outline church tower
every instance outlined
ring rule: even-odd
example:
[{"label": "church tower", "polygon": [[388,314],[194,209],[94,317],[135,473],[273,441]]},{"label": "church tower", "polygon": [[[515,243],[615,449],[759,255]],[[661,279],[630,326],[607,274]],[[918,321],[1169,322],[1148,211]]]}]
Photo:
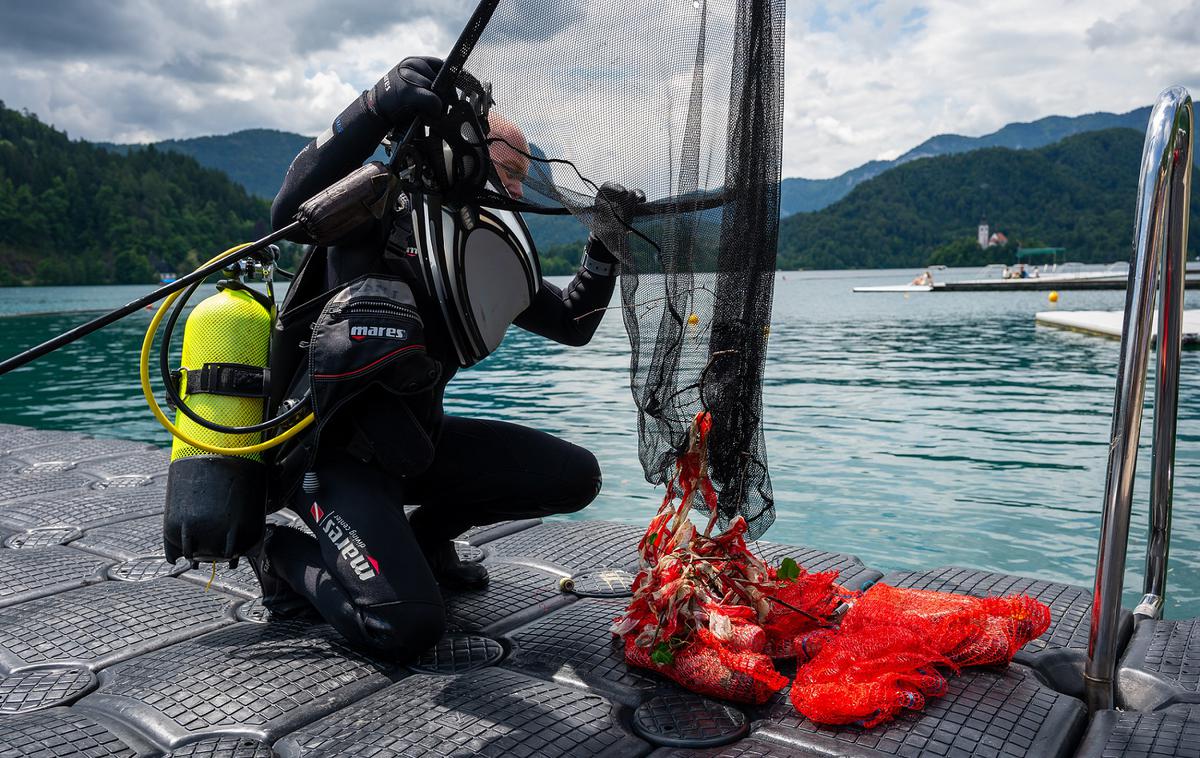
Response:
[{"label": "church tower", "polygon": [[986,249],[989,243],[989,226],[986,220],[982,218],[978,227],[978,243],[980,247]]}]

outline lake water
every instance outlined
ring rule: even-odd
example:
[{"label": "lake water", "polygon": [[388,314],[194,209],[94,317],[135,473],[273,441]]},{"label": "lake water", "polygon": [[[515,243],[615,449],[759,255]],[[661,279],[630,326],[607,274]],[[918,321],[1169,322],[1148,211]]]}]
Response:
[{"label": "lake water", "polygon": [[[1092,585],[1118,354],[1118,342],[1034,326],[1034,312],[1050,308],[1045,293],[851,294],[852,285],[907,283],[917,271],[796,272],[778,275],[764,396],[767,447],[779,515],[767,538],[854,553],[883,571],[955,564]],[[449,412],[515,421],[554,433],[595,451],[604,469],[604,492],[581,516],[647,523],[662,496],[643,480],[637,458],[635,409],[628,389],[628,342],[614,312],[588,347],[568,349],[514,329],[500,350],[477,368],[460,373],[447,397]],[[0,380],[0,421],[167,444],[165,433],[150,417],[138,389],[136,356],[150,314],[140,313]],[[1186,351],[1183,360],[1168,616],[1200,614],[1200,352]],[[85,319],[80,310],[116,307],[144,292],[141,287],[0,288],[0,344],[0,356],[13,354]],[[1131,606],[1140,597],[1149,467],[1146,449],[1139,472],[1126,594]],[[1059,309],[1120,309],[1124,292],[1063,292]],[[1149,445],[1148,413],[1142,447]]]}]

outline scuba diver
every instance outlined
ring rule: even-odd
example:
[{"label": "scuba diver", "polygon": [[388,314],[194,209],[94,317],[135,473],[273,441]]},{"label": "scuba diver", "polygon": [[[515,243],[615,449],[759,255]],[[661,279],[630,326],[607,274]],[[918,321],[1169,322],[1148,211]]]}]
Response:
[{"label": "scuba diver", "polygon": [[[614,290],[618,259],[594,235],[588,239],[577,275],[563,290],[542,279],[528,231],[517,213],[471,205],[438,207],[438,200],[401,192],[396,212],[348,230],[328,246],[311,247],[283,304],[272,348],[271,374],[289,385],[288,398],[310,389],[320,423],[299,442],[278,452],[271,482],[271,510],[289,507],[312,531],[270,524],[260,548],[248,555],[262,586],[264,604],[276,618],[315,610],[354,645],[378,655],[409,659],[438,642],[447,624],[441,590],[477,590],[489,584],[485,566],[460,560],[452,540],[469,529],[505,520],[576,512],[592,502],[602,486],[599,465],[591,452],[547,433],[511,423],[448,415],[443,412],[443,391],[459,367],[473,364],[497,345],[509,323],[564,345],[584,346],[596,331]],[[448,107],[430,87],[442,62],[435,58],[407,58],[357,98],[293,160],[271,210],[276,230],[291,222],[302,202],[363,165],[388,133],[403,133],[413,122],[436,123]],[[529,145],[515,124],[493,111],[488,119],[489,190],[519,200],[529,167]],[[438,273],[455,264],[456,249],[444,240],[468,232],[459,254],[481,244],[482,274],[438,278]],[[598,194],[596,214],[607,212],[645,201],[642,193],[607,184]],[[349,341],[319,345],[324,327],[351,313]],[[351,392],[325,388],[344,377],[361,375],[390,360],[388,371],[374,373]],[[371,348],[379,358],[355,365],[347,354]],[[404,505],[419,506],[406,518]],[[301,233],[294,242],[313,243]]]}]

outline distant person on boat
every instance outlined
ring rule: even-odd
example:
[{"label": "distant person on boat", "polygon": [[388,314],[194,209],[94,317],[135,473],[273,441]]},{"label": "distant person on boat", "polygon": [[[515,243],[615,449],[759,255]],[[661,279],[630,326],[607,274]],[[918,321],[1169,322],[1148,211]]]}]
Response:
[{"label": "distant person on boat", "polygon": [[[414,394],[381,382],[339,408],[314,444],[315,463],[299,488],[296,479],[272,482],[273,491],[294,493],[271,505],[299,513],[312,535],[291,527],[269,526],[261,551],[250,557],[262,585],[264,605],[276,616],[314,609],[356,646],[390,658],[410,658],[431,647],[444,633],[446,614],[441,590],[477,590],[488,586],[485,566],[460,559],[453,540],[468,530],[502,521],[575,512],[587,506],[601,490],[601,470],[592,452],[546,433],[512,423],[444,414],[443,390],[463,362],[448,319],[467,317],[446,312],[418,272],[410,214],[399,213],[390,229],[376,221],[354,230],[329,247],[311,250],[293,285],[281,317],[365,277],[407,283],[423,323],[424,349],[437,367],[431,386]],[[308,144],[293,161],[271,210],[276,229],[289,223],[301,202],[364,164],[390,130],[404,131],[415,118],[433,119],[443,112],[443,103],[430,87],[442,62],[436,58],[407,58],[338,114],[328,132]],[[542,279],[531,304],[515,318],[516,325],[558,343],[580,347],[592,339],[614,290],[618,260],[594,237],[588,240],[577,275],[563,290]],[[494,189],[519,199],[529,166],[528,144],[517,125],[493,112],[490,118]],[[607,184],[600,193],[616,205],[642,201],[640,194]],[[469,301],[516,297],[499,286],[475,288]],[[406,519],[404,505],[419,505]]]},{"label": "distant person on boat", "polygon": [[934,283],[931,271],[927,270],[920,275],[912,280],[911,285],[916,286],[932,286]]}]

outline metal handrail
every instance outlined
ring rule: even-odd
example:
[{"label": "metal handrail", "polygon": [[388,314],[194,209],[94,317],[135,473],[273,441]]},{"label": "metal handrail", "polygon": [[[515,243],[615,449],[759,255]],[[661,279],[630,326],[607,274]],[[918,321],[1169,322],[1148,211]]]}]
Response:
[{"label": "metal handrail", "polygon": [[1087,663],[1084,676],[1089,711],[1113,707],[1115,670],[1128,536],[1154,311],[1154,283],[1159,282],[1158,341],[1153,439],[1150,526],[1144,597],[1135,612],[1142,617],[1159,617],[1163,605],[1170,527],[1186,249],[1192,161],[1193,104],[1188,91],[1175,86],[1161,93],[1151,114],[1143,150],[1133,253],[1129,274],[1106,483],[1097,560]]}]

